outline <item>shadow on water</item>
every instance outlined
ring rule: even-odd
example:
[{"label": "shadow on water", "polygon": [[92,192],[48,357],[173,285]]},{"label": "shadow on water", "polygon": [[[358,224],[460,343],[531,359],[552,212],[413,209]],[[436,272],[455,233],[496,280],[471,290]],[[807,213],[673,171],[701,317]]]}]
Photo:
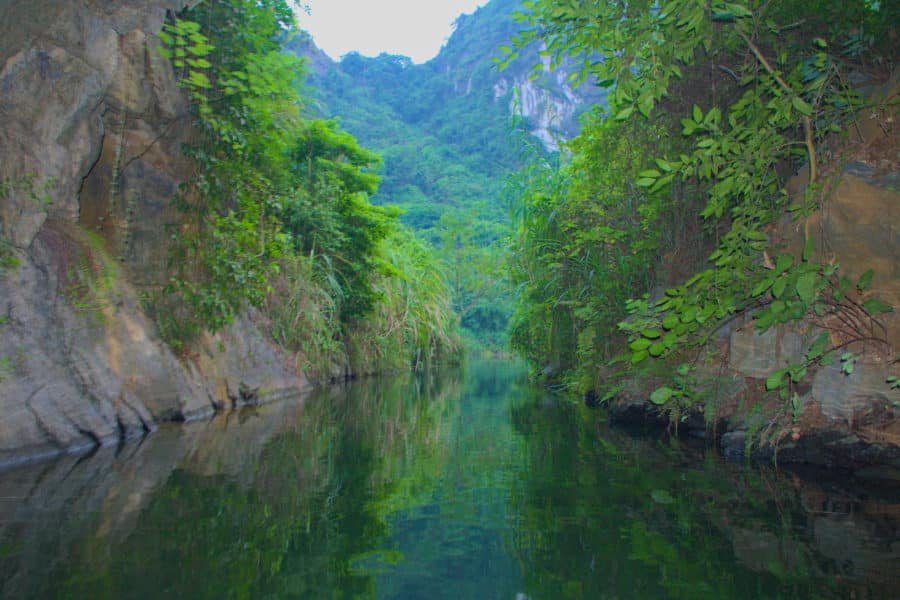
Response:
[{"label": "shadow on water", "polygon": [[299,404],[270,405],[221,416],[209,422],[162,429],[141,443],[0,473],[0,597],[33,598],[695,598],[895,598],[900,585],[900,492],[897,488],[865,489],[853,483],[727,463],[710,453],[632,437],[594,425],[596,414],[525,384],[522,367],[490,361],[420,376],[372,380],[325,390]]}]

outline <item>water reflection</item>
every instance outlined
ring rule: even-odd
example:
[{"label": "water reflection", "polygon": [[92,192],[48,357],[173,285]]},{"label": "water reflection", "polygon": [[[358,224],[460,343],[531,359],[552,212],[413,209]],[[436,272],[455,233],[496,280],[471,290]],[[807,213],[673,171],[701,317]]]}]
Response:
[{"label": "water reflection", "polygon": [[0,596],[13,598],[328,598],[332,597],[389,598],[886,598],[900,588],[900,489],[868,489],[855,482],[812,481],[794,474],[724,463],[712,454],[595,427],[596,414],[524,384],[522,369],[500,363],[480,363],[461,371],[373,381],[326,390],[300,404],[271,405],[222,416],[210,422],[163,429],[137,445],[0,473]]}]

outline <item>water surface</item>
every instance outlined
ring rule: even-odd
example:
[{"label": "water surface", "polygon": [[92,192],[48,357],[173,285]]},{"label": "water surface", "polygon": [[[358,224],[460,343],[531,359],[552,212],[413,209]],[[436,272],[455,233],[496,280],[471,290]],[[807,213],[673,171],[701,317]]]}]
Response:
[{"label": "water surface", "polygon": [[208,422],[166,427],[137,444],[0,472],[0,598],[495,598],[500,599],[579,598],[900,598],[900,489],[818,476],[815,480],[767,467],[727,464],[708,450],[684,448],[676,442],[634,438],[605,428],[595,412],[527,385],[520,366],[490,361],[426,376],[375,380],[324,390],[303,402],[272,405],[219,416]]}]

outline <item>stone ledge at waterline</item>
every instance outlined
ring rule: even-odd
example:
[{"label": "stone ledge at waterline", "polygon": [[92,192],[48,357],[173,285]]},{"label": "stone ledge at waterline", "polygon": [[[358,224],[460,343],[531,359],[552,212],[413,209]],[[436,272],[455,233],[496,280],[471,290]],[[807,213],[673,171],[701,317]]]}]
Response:
[{"label": "stone ledge at waterline", "polygon": [[177,219],[170,200],[191,167],[179,150],[189,135],[187,101],[168,64],[156,51],[156,36],[168,10],[177,11],[192,3],[184,0],[125,0],[113,3],[90,0],[35,0],[28,2],[0,1],[0,181],[5,182],[0,202],[0,250],[17,265],[0,271],[0,464],[109,444],[154,430],[160,421],[205,418],[219,408],[301,394],[309,383],[283,360],[247,313],[219,335],[203,337],[181,362],[161,341],[137,298],[164,281],[168,242],[164,225]]},{"label": "stone ledge at waterline", "polygon": [[0,278],[0,313],[7,317],[0,329],[0,347],[8,357],[0,387],[0,464],[112,443],[154,430],[159,421],[196,419],[210,416],[216,409],[267,401],[301,393],[308,385],[305,379],[291,371],[247,313],[216,336],[206,335],[190,349],[190,359],[180,362],[158,337],[152,323],[143,312],[136,294],[116,269],[117,263],[95,248],[93,260],[102,263],[104,281],[91,284],[102,289],[83,294],[82,283],[71,275],[72,269],[82,269],[71,258],[81,255],[84,232],[76,225],[49,219],[42,227],[28,252],[18,252],[20,265]]}]

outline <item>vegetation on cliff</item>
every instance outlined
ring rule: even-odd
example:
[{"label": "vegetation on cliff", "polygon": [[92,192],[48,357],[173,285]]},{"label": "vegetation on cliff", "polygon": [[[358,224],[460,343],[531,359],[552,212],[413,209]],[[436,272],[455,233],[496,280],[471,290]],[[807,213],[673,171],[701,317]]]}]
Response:
[{"label": "vegetation on cliff", "polygon": [[337,120],[365,145],[378,151],[384,159],[381,185],[371,201],[375,204],[393,204],[404,210],[400,219],[434,247],[449,266],[454,309],[459,313],[466,345],[470,350],[503,351],[507,348],[507,327],[514,295],[504,269],[510,217],[506,186],[508,178],[534,156],[545,158],[552,156],[552,141],[571,138],[578,130],[577,116],[595,101],[602,101],[603,89],[587,86],[572,91],[563,72],[542,71],[532,80],[532,66],[540,60],[536,45],[525,50],[516,62],[501,72],[494,61],[500,49],[520,28],[511,16],[521,5],[518,0],[492,0],[471,14],[458,16],[452,33],[436,57],[423,64],[415,64],[407,57],[385,54],[369,58],[353,52],[334,62],[315,47],[313,40],[299,36],[287,44],[289,50],[309,59],[311,70],[307,83],[317,113]]},{"label": "vegetation on cliff", "polygon": [[353,372],[370,372],[450,356],[457,352],[456,318],[451,307],[442,265],[426,248],[416,243],[398,221],[399,210],[372,205],[368,198],[377,191],[379,158],[331,121],[305,117],[305,100],[297,91],[303,75],[302,61],[282,51],[284,42],[296,32],[293,11],[285,0],[202,2],[167,24],[159,37],[194,105],[196,141],[186,150],[196,165],[195,176],[183,186],[177,200],[186,218],[173,234],[178,240],[171,281],[157,301],[156,312],[163,334],[178,347],[205,329],[215,331],[231,321],[247,305],[262,307],[276,339],[298,354],[299,364],[315,375],[325,375],[350,358]]},{"label": "vegetation on cliff", "polygon": [[[514,346],[548,374],[562,374],[581,391],[606,388],[611,397],[617,377],[638,371],[668,372],[671,382],[655,390],[650,399],[676,413],[701,403],[690,385],[694,370],[719,329],[741,315],[751,316],[759,332],[787,322],[804,322],[821,330],[802,360],[770,374],[766,385],[791,405],[810,368],[841,358],[852,372],[853,354],[864,346],[891,351],[878,315],[892,308],[867,294],[872,272],[854,280],[843,276],[839,265],[813,260],[814,236],[807,219],[823,200],[827,174],[822,166],[823,156],[835,152],[835,136],[849,125],[862,104],[848,80],[848,71],[885,69],[896,52],[896,39],[888,33],[898,18],[897,7],[875,2],[721,2],[691,1],[611,3],[603,1],[544,0],[526,3],[521,18],[529,28],[515,40],[517,49],[539,38],[551,61],[578,60],[581,80],[591,76],[611,89],[609,113],[597,110],[568,148],[572,157],[561,167],[536,163],[522,176],[532,183],[522,193],[512,272],[523,290],[511,333]],[[792,217],[803,234],[802,250],[794,253],[775,247],[776,222]],[[782,190],[787,176],[799,169],[809,175],[805,191],[792,197]]]}]

